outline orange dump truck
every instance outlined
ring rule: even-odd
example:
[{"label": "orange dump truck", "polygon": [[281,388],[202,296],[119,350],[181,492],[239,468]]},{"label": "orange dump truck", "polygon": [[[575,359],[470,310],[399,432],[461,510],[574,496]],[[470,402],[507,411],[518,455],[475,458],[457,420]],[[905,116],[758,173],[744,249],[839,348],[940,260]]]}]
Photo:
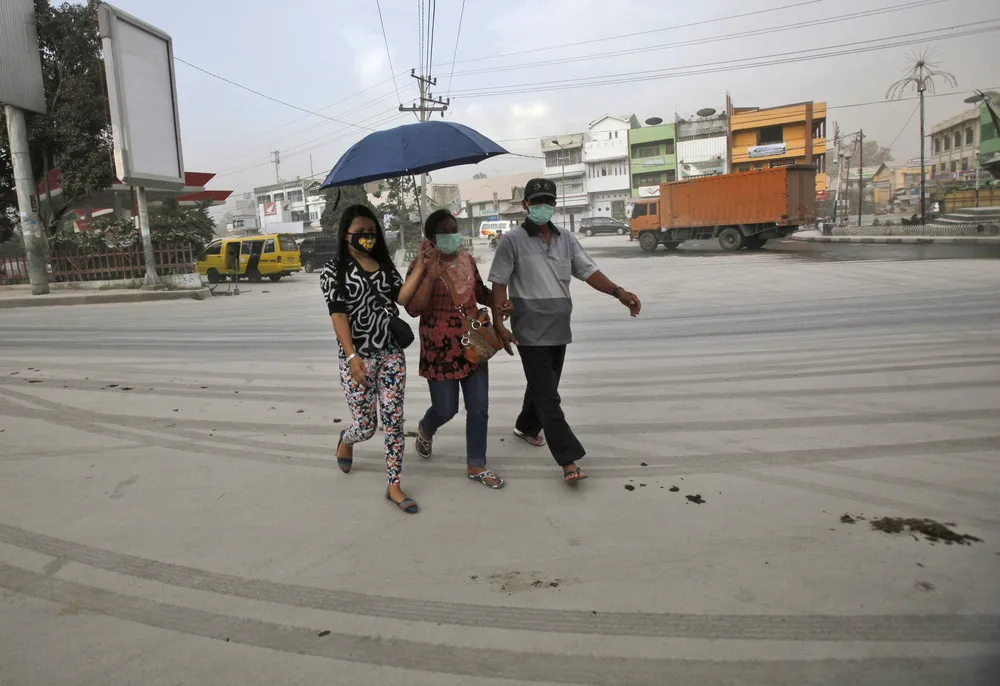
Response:
[{"label": "orange dump truck", "polygon": [[652,253],[660,243],[668,250],[674,249],[683,241],[717,239],[724,250],[759,249],[770,239],[787,236],[800,227],[812,224],[815,220],[816,190],[816,168],[808,165],[793,165],[764,170],[694,178],[660,185],[660,197],[637,199],[632,210],[630,226],[632,238],[638,240],[642,249]]}]

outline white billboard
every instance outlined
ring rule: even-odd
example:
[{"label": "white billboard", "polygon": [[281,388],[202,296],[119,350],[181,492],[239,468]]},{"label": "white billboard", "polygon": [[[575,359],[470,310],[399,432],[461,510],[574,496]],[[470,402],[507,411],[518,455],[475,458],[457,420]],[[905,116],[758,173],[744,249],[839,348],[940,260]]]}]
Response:
[{"label": "white billboard", "polygon": [[109,93],[117,176],[125,183],[148,188],[180,188],[185,185],[171,36],[116,8],[105,3],[99,7],[99,23],[104,52],[105,70]]},{"label": "white billboard", "polygon": [[34,13],[33,0],[1,0],[0,5],[0,103],[8,104],[21,109],[41,113],[46,113],[46,107],[41,64]]}]

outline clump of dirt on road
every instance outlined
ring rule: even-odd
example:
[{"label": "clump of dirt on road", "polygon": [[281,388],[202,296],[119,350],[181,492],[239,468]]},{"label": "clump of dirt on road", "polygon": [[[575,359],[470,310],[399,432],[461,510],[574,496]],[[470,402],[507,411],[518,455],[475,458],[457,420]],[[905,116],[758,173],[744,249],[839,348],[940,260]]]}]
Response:
[{"label": "clump of dirt on road", "polygon": [[971,535],[958,533],[950,528],[954,523],[942,523],[929,519],[881,517],[870,522],[872,528],[890,534],[907,533],[911,535],[922,534],[926,540],[933,542],[943,542],[948,545],[956,544],[963,545],[969,545],[973,542],[981,542],[982,539]]}]

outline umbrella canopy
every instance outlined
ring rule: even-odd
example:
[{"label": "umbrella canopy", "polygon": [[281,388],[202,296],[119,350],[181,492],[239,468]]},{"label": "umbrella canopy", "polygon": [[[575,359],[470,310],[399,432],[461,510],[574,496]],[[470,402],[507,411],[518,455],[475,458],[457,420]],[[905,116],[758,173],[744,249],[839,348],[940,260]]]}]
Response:
[{"label": "umbrella canopy", "polygon": [[323,182],[322,188],[361,184],[371,181],[427,172],[448,167],[477,163],[490,157],[509,153],[505,149],[469,127],[452,122],[430,121],[406,125],[372,133],[351,147],[340,159]]}]

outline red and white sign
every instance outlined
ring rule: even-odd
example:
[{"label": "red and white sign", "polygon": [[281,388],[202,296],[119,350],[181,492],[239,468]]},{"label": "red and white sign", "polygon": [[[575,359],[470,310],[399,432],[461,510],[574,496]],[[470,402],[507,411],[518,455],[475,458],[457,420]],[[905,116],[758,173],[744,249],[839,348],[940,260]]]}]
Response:
[{"label": "red and white sign", "polygon": [[639,197],[659,197],[660,193],[660,185],[654,186],[642,186],[638,188],[638,193]]},{"label": "red and white sign", "polygon": [[264,204],[264,216],[277,216],[278,212],[277,202],[270,202]]}]

